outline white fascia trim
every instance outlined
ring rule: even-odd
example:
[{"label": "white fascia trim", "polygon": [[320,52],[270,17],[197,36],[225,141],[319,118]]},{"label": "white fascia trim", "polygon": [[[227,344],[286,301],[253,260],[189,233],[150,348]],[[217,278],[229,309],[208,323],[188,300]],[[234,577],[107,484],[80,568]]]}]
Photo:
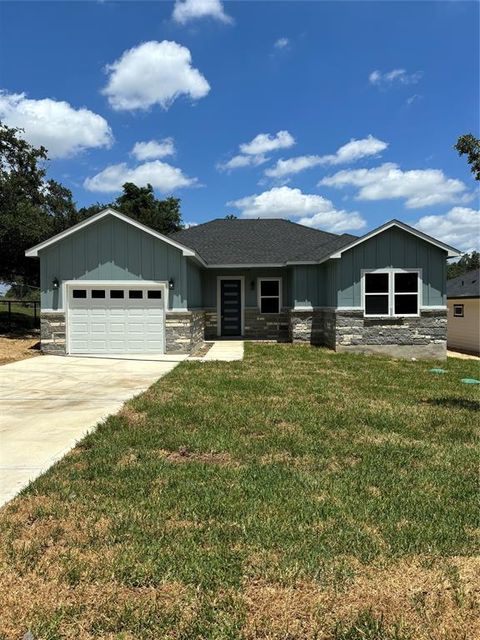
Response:
[{"label": "white fascia trim", "polygon": [[111,215],[122,221],[135,227],[156,238],[161,240],[182,251],[183,255],[197,258],[202,264],[203,261],[193,250],[183,245],[129,217],[111,208],[108,208],[86,219],[64,231],[25,251],[26,257],[37,257],[39,251],[102,219],[107,216]]},{"label": "white fascia trim", "polygon": [[437,240],[428,235],[413,228],[397,220],[392,220],[377,228],[342,248],[338,251],[330,255],[329,258],[340,258],[344,252],[389,229],[393,227],[397,227],[425,241],[446,251],[447,251],[447,257],[458,257],[462,255],[460,251],[451,246]]}]

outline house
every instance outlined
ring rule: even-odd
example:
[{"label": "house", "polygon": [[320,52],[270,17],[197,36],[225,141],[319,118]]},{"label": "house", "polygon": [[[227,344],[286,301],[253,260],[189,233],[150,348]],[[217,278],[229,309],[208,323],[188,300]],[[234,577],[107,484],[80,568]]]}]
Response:
[{"label": "house", "polygon": [[447,281],[448,326],[447,343],[448,348],[480,355],[480,270],[476,269]]},{"label": "house", "polygon": [[446,283],[446,258],[461,255],[455,249],[395,219],[359,238],[348,234],[335,235],[279,219],[219,219],[165,236],[109,208],[28,250],[25,255],[40,258],[41,288],[41,340],[43,352],[63,354],[190,353],[205,339],[240,336],[249,339],[281,340],[326,345],[334,350],[375,353],[409,357],[445,357],[447,332]]}]

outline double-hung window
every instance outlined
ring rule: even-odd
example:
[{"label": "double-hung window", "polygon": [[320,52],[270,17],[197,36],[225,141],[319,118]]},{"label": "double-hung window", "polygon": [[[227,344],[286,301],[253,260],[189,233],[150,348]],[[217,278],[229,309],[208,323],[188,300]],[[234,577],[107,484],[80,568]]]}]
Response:
[{"label": "double-hung window", "polygon": [[420,270],[399,270],[392,269],[386,270],[367,271],[363,273],[364,316],[386,316],[400,317],[405,316],[418,316],[420,311],[420,293],[421,287]]},{"label": "double-hung window", "polygon": [[281,310],[281,278],[258,278],[258,305],[261,313],[279,313]]}]

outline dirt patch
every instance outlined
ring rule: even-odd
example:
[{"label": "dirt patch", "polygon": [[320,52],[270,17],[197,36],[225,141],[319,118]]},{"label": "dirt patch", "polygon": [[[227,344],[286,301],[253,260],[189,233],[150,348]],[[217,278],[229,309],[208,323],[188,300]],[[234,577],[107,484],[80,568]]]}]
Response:
[{"label": "dirt patch", "polygon": [[204,343],[201,345],[194,351],[191,354],[192,357],[202,357],[206,355],[209,352],[213,345],[212,343]]},{"label": "dirt patch", "polygon": [[236,462],[230,454],[226,452],[194,452],[182,447],[177,452],[169,451],[161,449],[156,452],[159,456],[169,462],[182,464],[185,463],[197,462],[214,465],[223,466],[239,466],[238,462]]},{"label": "dirt patch", "polygon": [[118,415],[120,417],[126,420],[130,426],[143,426],[146,422],[146,414],[138,411],[134,409],[128,405],[124,405]]},{"label": "dirt patch", "polygon": [[387,630],[393,630],[400,625],[417,640],[461,640],[480,637],[480,618],[478,614],[480,603],[480,558],[455,557],[438,562],[432,567],[420,558],[410,558],[389,566],[357,568],[355,577],[340,589],[335,586],[325,587],[312,581],[297,582],[290,586],[270,584],[263,581],[251,582],[245,585],[245,596],[247,608],[245,638],[249,640],[285,638],[303,640],[331,640],[336,625],[353,623],[360,613],[370,610],[374,616],[383,618]]},{"label": "dirt patch", "polygon": [[10,363],[32,357],[41,355],[39,337],[33,335],[25,337],[8,336],[0,336],[0,365]]}]

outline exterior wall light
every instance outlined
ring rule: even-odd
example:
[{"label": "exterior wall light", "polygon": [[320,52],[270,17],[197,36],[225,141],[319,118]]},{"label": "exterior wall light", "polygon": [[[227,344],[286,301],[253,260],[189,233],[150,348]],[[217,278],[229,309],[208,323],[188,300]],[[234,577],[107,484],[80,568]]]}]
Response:
[{"label": "exterior wall light", "polygon": [[173,290],[175,285],[174,280],[173,278],[170,278],[168,285],[169,283],[169,290]]},{"label": "exterior wall light", "polygon": [[255,281],[252,279],[250,283],[250,287],[252,291],[255,289]]},{"label": "exterior wall light", "polygon": [[55,277],[52,282],[52,286],[53,290],[58,290],[59,286],[59,281],[57,277]]}]

